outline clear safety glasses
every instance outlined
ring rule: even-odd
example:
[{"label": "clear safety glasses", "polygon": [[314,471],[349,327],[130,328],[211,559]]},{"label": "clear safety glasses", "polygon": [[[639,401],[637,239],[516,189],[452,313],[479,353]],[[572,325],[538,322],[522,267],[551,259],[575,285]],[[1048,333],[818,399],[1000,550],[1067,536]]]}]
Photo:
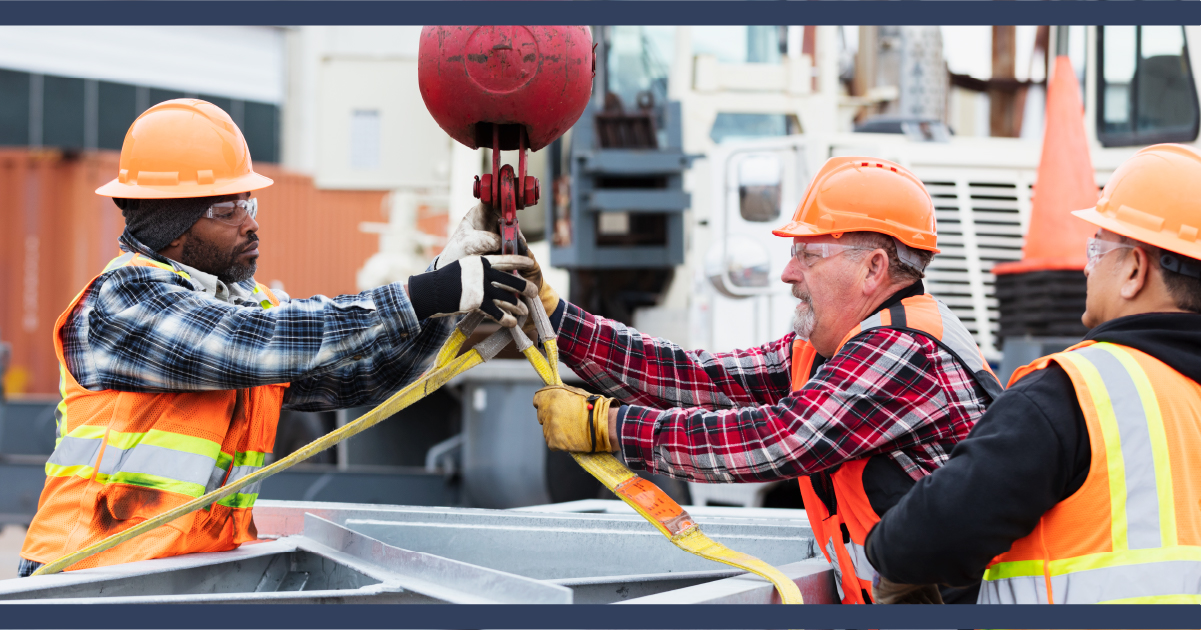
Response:
[{"label": "clear safety glasses", "polygon": [[1090,273],[1102,257],[1113,251],[1120,249],[1134,249],[1135,246],[1112,241],[1103,240],[1096,238],[1088,238],[1086,250],[1088,261],[1085,270],[1086,273]]},{"label": "clear safety glasses", "polygon": [[872,248],[826,243],[798,243],[794,242],[791,249],[792,257],[796,259],[803,268],[809,268],[822,259],[828,258],[849,250],[871,251]]},{"label": "clear safety glasses", "polygon": [[257,216],[258,198],[253,198],[248,200],[240,200],[221,202],[212,204],[202,216],[230,225],[240,227],[248,217],[253,219]]}]

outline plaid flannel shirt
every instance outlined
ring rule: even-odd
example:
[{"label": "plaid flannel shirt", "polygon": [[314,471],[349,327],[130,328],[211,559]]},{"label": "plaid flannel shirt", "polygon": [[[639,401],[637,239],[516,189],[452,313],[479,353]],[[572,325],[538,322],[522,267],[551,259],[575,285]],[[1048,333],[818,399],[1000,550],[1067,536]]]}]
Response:
[{"label": "plaid flannel shirt", "polygon": [[[307,411],[330,410],[377,403],[419,377],[457,322],[452,316],[418,321],[402,285],[395,283],[353,295],[291,299],[281,296],[281,305],[265,310],[255,302],[225,302],[201,291],[176,273],[154,267],[128,266],[106,271],[90,286],[61,331],[68,371],[87,389],[147,392],[227,390],[288,382],[283,408]],[[126,234],[122,239],[122,247],[164,261]],[[253,279],[239,284],[240,294],[254,289]]]},{"label": "plaid flannel shirt", "polygon": [[631,468],[706,483],[761,482],[805,476],[833,468],[844,462],[880,454],[890,455],[914,480],[923,477],[944,464],[952,447],[966,436],[985,410],[987,395],[951,354],[923,335],[887,328],[873,329],[854,338],[817,369],[801,390],[793,391],[790,377],[794,333],[759,347],[729,352],[686,351],[667,341],[642,334],[615,321],[592,315],[564,301],[558,343],[563,360],[596,391],[629,404],[620,410],[619,427],[622,456]]}]

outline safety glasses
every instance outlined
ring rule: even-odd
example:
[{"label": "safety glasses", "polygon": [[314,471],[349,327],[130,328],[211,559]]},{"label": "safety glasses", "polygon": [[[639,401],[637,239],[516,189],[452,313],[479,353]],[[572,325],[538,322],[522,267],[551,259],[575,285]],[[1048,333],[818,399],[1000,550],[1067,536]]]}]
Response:
[{"label": "safety glasses", "polygon": [[800,243],[794,242],[791,249],[792,256],[800,263],[803,268],[809,268],[822,259],[828,258],[849,250],[871,251],[872,248],[826,243]]},{"label": "safety glasses", "polygon": [[1118,242],[1103,240],[1096,238],[1089,238],[1087,242],[1086,252],[1088,261],[1085,270],[1086,273],[1090,273],[1102,257],[1113,251],[1120,249],[1134,249],[1135,246]]},{"label": "safety glasses", "polygon": [[247,200],[240,200],[221,202],[213,204],[208,208],[203,216],[230,225],[240,227],[248,217],[252,219],[257,216],[258,198],[254,198]]}]

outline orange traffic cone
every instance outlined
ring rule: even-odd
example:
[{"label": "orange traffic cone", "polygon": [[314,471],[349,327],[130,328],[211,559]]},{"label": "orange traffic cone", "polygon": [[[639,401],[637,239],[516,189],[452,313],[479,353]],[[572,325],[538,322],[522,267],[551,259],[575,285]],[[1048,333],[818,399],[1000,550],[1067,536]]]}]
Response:
[{"label": "orange traffic cone", "polygon": [[1083,270],[1086,264],[1086,241],[1096,231],[1095,227],[1070,215],[1071,211],[1095,206],[1099,195],[1085,133],[1082,104],[1076,76],[1068,56],[1057,57],[1052,77],[1048,83],[1045,133],[1032,204],[1031,216],[1021,261],[996,264],[992,272],[997,275],[1049,270]]}]

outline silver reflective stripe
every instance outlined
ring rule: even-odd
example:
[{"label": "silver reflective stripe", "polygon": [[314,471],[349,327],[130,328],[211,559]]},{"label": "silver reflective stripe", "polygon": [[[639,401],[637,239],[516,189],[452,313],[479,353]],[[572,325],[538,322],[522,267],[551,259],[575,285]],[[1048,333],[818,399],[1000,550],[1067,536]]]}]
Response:
[{"label": "silver reflective stripe", "polygon": [[258,481],[253,483],[246,487],[239,490],[237,494],[248,495],[254,495],[259,493],[261,487],[262,481]]},{"label": "silver reflective stripe", "polygon": [[229,483],[237,480],[261,469],[261,466],[235,466],[229,476],[227,483]]},{"label": "silver reflective stripe", "polygon": [[[1093,604],[1133,598],[1184,596],[1199,596],[1201,592],[1201,562],[1182,560],[1106,567],[1075,572],[1051,577],[1055,604]],[[1007,578],[982,583],[977,604],[1022,604],[1043,603],[1047,602],[1044,575]]]},{"label": "silver reflective stripe", "polygon": [[[859,580],[872,581],[876,572],[874,568],[868,560],[864,548],[853,542],[845,545],[852,562],[855,575]],[[842,596],[841,575],[834,539],[830,537],[826,543],[826,549],[829,559],[835,570],[840,596]]]},{"label": "silver reflective stripe", "polygon": [[865,331],[872,328],[882,327],[882,320],[881,313],[884,311],[880,311],[863,320],[860,325],[861,331]]},{"label": "silver reflective stripe", "polygon": [[943,333],[941,341],[956,354],[973,373],[978,373],[985,368],[979,348],[970,333],[956,315],[941,301],[935,300],[943,323]]},{"label": "silver reflective stripe", "polygon": [[863,580],[872,581],[876,572],[866,556],[865,548],[857,544],[853,542],[846,545],[850,556],[854,565],[855,572],[857,577]]},{"label": "silver reflective stripe", "polygon": [[829,538],[826,542],[826,554],[828,559],[831,564],[835,574],[835,584],[840,601],[846,597],[843,589],[842,582],[843,582],[841,569],[839,563],[838,556],[834,547],[833,539]]},{"label": "silver reflective stripe", "polygon": [[1127,540],[1129,549],[1149,549],[1162,547],[1159,505],[1154,458],[1148,424],[1143,401],[1131,375],[1118,358],[1103,348],[1092,346],[1074,351],[1081,357],[1089,361],[1097,370],[1103,382],[1112,406],[1120,437],[1121,456],[1124,466],[1126,491],[1125,495]]},{"label": "silver reflective stripe", "polygon": [[61,440],[64,436],[64,429],[66,414],[66,404],[64,399],[57,404],[54,411],[56,427],[56,440]]},{"label": "silver reflective stripe", "polygon": [[131,449],[121,449],[109,444],[106,448],[99,472],[103,474],[111,475],[121,472],[153,475],[179,481],[205,486],[210,478],[215,459],[205,456],[147,444],[139,444]]},{"label": "silver reflective stripe", "polygon": [[102,442],[102,438],[83,438],[67,436],[62,439],[49,458],[47,463],[63,466],[69,466],[86,465],[94,467]]},{"label": "silver reflective stripe", "polygon": [[208,482],[205,487],[205,493],[211,492],[221,486],[226,476],[227,468],[223,468],[219,466],[213,466]]}]

